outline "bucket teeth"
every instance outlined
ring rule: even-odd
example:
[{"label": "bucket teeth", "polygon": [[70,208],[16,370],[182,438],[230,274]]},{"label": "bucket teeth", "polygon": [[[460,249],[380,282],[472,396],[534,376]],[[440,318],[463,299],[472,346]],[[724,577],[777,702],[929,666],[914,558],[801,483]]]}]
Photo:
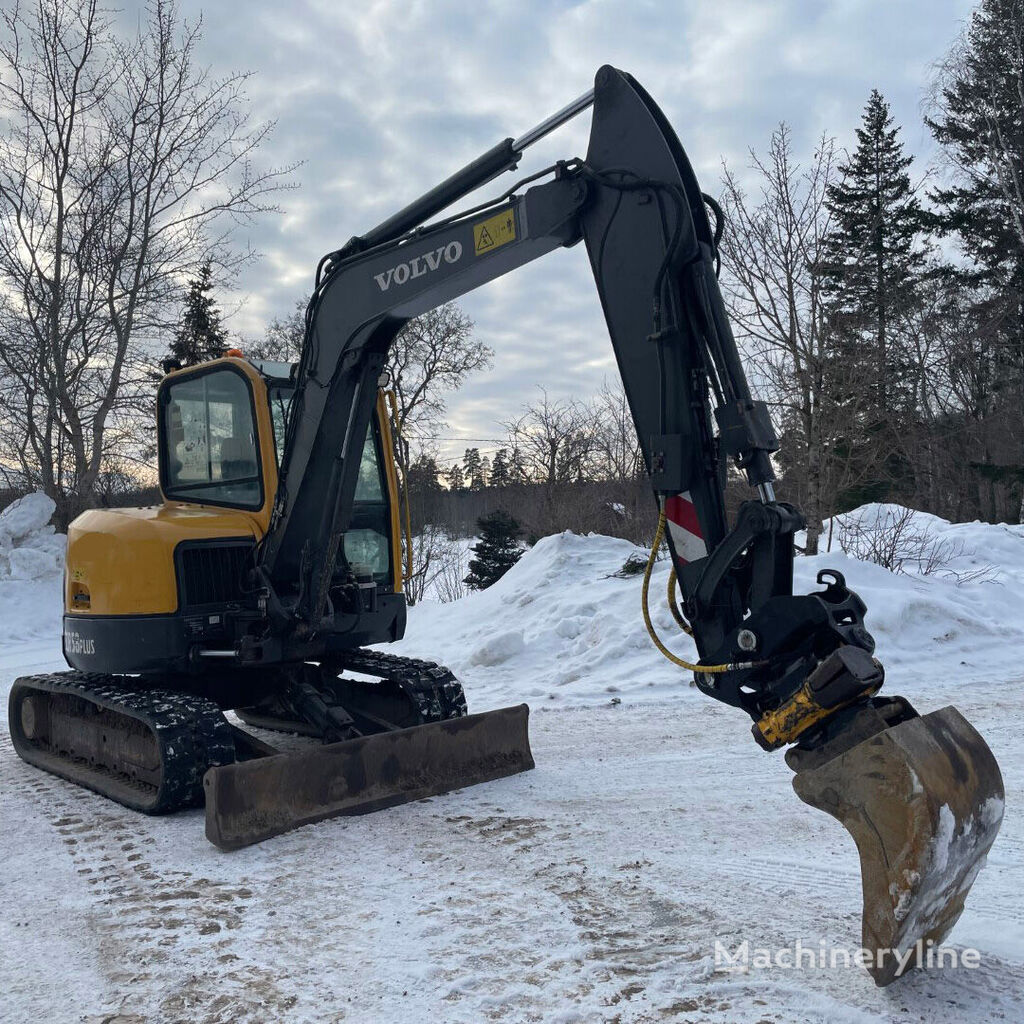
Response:
[{"label": "bucket teeth", "polygon": [[883,730],[820,765],[799,769],[792,782],[801,800],[836,817],[853,836],[860,856],[863,895],[862,946],[876,955],[869,969],[877,985],[887,985],[922,960],[931,943],[937,945],[947,936],[963,910],[964,902],[998,832],[1003,814],[1003,783],[996,760],[984,740],[955,708],[948,707]]}]

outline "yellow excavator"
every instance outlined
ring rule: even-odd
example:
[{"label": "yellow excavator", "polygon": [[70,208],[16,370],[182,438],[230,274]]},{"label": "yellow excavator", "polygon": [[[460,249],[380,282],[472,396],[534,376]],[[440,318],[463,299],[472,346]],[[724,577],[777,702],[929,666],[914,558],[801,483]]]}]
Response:
[{"label": "yellow excavator", "polygon": [[[919,715],[903,697],[879,695],[884,673],[865,623],[865,606],[837,571],[822,571],[814,594],[793,595],[794,534],[804,525],[798,510],[774,497],[771,454],[779,448],[766,406],[750,394],[715,274],[724,220],[715,202],[702,193],[678,139],[655,102],[631,76],[605,65],[590,91],[518,139],[504,140],[395,215],[321,259],[307,313],[304,347],[297,365],[260,363],[236,355],[169,372],[159,386],[156,415],[162,505],[154,508],[87,511],[68,530],[63,649],[72,671],[19,678],[11,688],[10,737],[23,760],[138,810],[158,813],[205,802],[207,836],[229,850],[335,815],[362,813],[531,769],[526,705],[469,715],[461,685],[444,667],[379,651],[405,632],[399,492],[385,392],[388,346],[408,320],[562,247],[585,244],[658,509],[659,525],[650,565],[664,542],[672,559],[674,614],[696,642],[698,661],[687,662],[656,641],[706,695],[747,712],[755,741],[769,751],[785,746],[798,796],[840,820],[856,841],[863,871],[863,946],[901,952],[949,933],[999,828],[1004,800],[1000,771],[985,741],[953,707]],[[592,106],[589,151],[522,180],[492,201],[443,217],[447,208],[518,163],[528,146]],[[728,523],[722,492],[729,461],[742,471],[755,494]],[[313,735],[325,742],[282,753],[245,726]],[[880,956],[870,969],[879,985],[894,980],[900,960]]]}]

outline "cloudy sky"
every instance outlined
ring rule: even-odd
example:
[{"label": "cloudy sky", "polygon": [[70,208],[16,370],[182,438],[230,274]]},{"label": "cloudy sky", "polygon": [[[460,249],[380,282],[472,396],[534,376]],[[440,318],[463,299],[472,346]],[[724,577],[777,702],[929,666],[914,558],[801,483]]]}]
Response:
[{"label": "cloudy sky", "polygon": [[[932,68],[961,30],[972,6],[969,0],[303,0],[247,0],[243,3],[181,0],[186,18],[204,18],[203,55],[215,69],[255,71],[250,93],[254,116],[278,122],[264,159],[279,164],[303,161],[294,178],[301,187],[282,196],[282,212],[242,235],[264,255],[238,282],[243,303],[230,325],[241,334],[258,335],[268,318],[287,313],[307,290],[319,255],[376,223],[505,136],[516,136],[592,86],[594,70],[608,62],[632,73],[657,100],[673,123],[706,191],[716,193],[723,159],[742,168],[750,146],[761,150],[780,119],[791,124],[798,147],[807,148],[825,130],[847,145],[870,89],[877,88],[888,98],[910,149],[924,165],[934,150],[920,116]],[[554,395],[590,396],[615,369],[582,246],[558,252],[462,300],[481,338],[496,351],[494,367],[449,398],[448,438],[493,438],[543,384]],[[589,114],[529,150],[520,174],[586,151]],[[508,175],[485,188],[482,199],[516,180]]]}]

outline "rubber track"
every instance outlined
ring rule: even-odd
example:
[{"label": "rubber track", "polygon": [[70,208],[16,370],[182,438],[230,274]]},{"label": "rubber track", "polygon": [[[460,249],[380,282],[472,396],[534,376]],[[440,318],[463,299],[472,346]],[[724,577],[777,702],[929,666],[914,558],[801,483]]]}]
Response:
[{"label": "rubber track", "polygon": [[[156,815],[204,803],[203,776],[210,766],[234,763],[236,759],[232,729],[216,704],[204,698],[170,690],[131,688],[117,682],[120,677],[71,671],[18,678],[12,687],[10,703],[12,738],[21,731],[14,724],[16,698],[26,689],[74,696],[142,723],[157,739],[164,773],[158,787],[138,782],[128,774],[89,764],[83,760],[61,757],[60,752],[37,748],[29,741],[15,742],[20,756],[28,762],[132,808]],[[138,800],[125,793],[125,789],[138,791]],[[37,758],[41,752],[45,764]]]},{"label": "rubber track", "polygon": [[462,685],[449,669],[435,663],[366,649],[355,649],[340,656],[336,662],[340,668],[395,681],[417,706],[426,723],[466,716],[468,712],[467,702]]}]

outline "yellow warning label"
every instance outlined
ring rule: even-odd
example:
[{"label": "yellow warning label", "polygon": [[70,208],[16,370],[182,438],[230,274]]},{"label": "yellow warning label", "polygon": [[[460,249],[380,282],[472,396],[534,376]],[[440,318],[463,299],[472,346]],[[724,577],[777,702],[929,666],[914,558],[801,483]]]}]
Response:
[{"label": "yellow warning label", "polygon": [[484,255],[516,239],[513,208],[511,206],[473,226],[474,240],[474,250],[476,255]]}]

